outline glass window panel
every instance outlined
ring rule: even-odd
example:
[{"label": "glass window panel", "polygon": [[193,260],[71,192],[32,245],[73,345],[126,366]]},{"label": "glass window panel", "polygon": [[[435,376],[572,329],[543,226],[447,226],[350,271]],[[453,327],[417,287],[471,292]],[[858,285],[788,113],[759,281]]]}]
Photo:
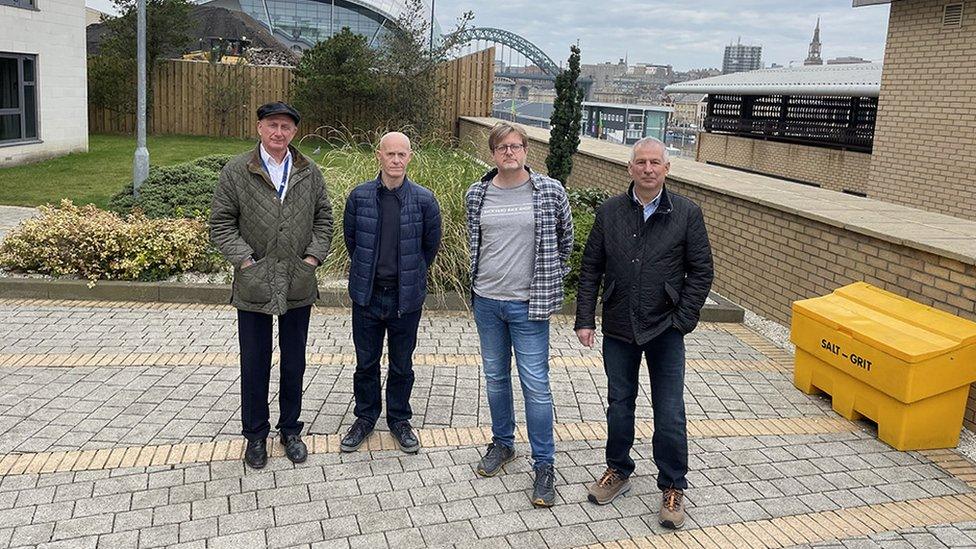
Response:
[{"label": "glass window panel", "polygon": [[37,138],[37,122],[36,99],[35,85],[24,85],[24,109],[26,129],[25,134],[25,138]]},{"label": "glass window panel", "polygon": [[19,108],[18,58],[0,57],[0,109]]},{"label": "glass window panel", "polygon": [[0,115],[0,141],[21,139],[20,130],[21,132],[20,115],[18,114],[9,114],[7,115]]},{"label": "glass window panel", "polygon": [[34,83],[36,78],[35,73],[35,61],[31,58],[23,58],[23,65],[24,83]]}]

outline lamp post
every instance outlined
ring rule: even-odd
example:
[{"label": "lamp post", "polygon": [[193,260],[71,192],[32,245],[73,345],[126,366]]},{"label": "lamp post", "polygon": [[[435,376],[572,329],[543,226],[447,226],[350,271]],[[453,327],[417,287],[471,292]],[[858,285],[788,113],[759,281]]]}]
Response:
[{"label": "lamp post", "polygon": [[137,147],[134,155],[133,176],[133,194],[138,198],[140,185],[147,179],[149,168],[149,154],[146,144],[146,0],[138,0],[137,5],[137,111],[136,115],[137,121]]},{"label": "lamp post", "polygon": [[431,6],[430,29],[430,53],[433,57],[434,41],[434,34],[435,16],[434,12],[435,4],[435,0],[431,0]]}]

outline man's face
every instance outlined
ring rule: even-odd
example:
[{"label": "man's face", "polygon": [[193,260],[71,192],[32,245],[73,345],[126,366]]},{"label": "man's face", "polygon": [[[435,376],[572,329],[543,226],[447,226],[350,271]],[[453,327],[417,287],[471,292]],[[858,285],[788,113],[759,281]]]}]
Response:
[{"label": "man's face", "polygon": [[494,161],[499,171],[507,171],[520,170],[524,169],[527,152],[520,135],[516,132],[512,132],[507,135],[498,142],[496,142],[492,155]]},{"label": "man's face", "polygon": [[275,155],[284,153],[297,132],[297,126],[294,121],[290,116],[282,114],[275,114],[259,120],[258,125],[258,131],[262,145],[268,153]]},{"label": "man's face", "polygon": [[670,163],[664,160],[664,149],[659,145],[653,143],[635,149],[634,159],[629,162],[628,170],[638,190],[643,194],[647,194],[651,197],[655,196],[660,192],[670,168]]},{"label": "man's face", "polygon": [[386,136],[381,142],[376,154],[378,160],[380,165],[380,170],[387,178],[397,180],[405,176],[406,169],[412,157],[412,152],[409,142],[406,137],[398,135],[392,134]]}]

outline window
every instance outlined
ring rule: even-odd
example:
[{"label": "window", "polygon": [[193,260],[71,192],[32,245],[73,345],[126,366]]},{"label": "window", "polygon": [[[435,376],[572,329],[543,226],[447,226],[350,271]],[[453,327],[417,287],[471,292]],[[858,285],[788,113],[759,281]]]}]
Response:
[{"label": "window", "polygon": [[0,5],[5,5],[22,8],[29,9],[36,9],[36,5],[35,0],[0,0]]},{"label": "window", "polygon": [[0,53],[0,144],[37,139],[36,70],[36,56],[5,53]]}]

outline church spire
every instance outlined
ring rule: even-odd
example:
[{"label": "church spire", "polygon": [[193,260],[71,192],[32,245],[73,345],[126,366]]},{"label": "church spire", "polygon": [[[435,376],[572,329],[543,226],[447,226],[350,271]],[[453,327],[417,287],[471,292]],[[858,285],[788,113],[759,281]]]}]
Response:
[{"label": "church spire", "polygon": [[820,39],[820,19],[819,16],[817,22],[812,41],[810,43],[808,56],[803,65],[823,65],[823,61],[821,57],[821,53],[822,45]]}]

